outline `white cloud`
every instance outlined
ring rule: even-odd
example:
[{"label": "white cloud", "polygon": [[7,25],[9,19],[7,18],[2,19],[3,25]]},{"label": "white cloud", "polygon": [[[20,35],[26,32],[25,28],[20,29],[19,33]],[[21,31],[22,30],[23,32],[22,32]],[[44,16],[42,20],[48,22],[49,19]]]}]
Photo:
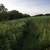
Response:
[{"label": "white cloud", "polygon": [[[50,5],[46,7],[45,6],[43,7],[43,6],[39,6],[37,5],[37,2],[35,2],[35,0],[34,0],[34,3],[33,0],[32,0],[32,3],[31,0],[29,0],[26,2],[22,0],[0,0],[0,3],[3,3],[7,9],[8,8],[9,10],[13,10],[14,8],[15,10],[19,10],[20,12],[22,12],[22,13],[26,13],[31,15],[39,14],[39,13],[48,13],[49,12],[50,13],[50,7],[49,7]],[[38,1],[36,0],[36,1]],[[23,2],[22,1],[23,1]],[[30,1],[30,2],[29,1]],[[29,3],[28,3],[29,2]]]}]

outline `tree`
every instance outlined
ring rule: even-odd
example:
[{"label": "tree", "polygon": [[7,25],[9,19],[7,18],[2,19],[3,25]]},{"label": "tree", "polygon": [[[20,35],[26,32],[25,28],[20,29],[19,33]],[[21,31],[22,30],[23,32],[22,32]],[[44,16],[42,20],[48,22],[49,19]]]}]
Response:
[{"label": "tree", "polygon": [[30,17],[31,16],[27,14],[23,14],[24,18],[26,17]]},{"label": "tree", "polygon": [[5,7],[3,4],[0,4],[0,21],[7,20],[12,20],[22,18],[26,17],[30,17],[31,16],[27,14],[23,14],[18,11],[14,10],[10,11],[6,10],[8,9],[6,8]]},{"label": "tree", "polygon": [[19,12],[15,10],[11,10],[13,11],[8,11],[8,14],[9,20],[15,19],[19,18],[18,17]]},{"label": "tree", "polygon": [[7,12],[7,8],[4,8],[6,7],[2,4],[0,4],[0,13]]},{"label": "tree", "polygon": [[2,4],[0,4],[0,21],[5,20],[7,20],[7,8],[4,8],[6,7]]},{"label": "tree", "polygon": [[50,13],[48,13],[44,15],[49,16],[50,16]]}]

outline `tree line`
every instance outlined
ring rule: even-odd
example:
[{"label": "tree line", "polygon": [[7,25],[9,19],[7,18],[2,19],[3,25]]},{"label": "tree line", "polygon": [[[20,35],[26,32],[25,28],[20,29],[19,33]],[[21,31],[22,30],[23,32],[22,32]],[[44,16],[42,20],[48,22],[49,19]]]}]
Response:
[{"label": "tree line", "polygon": [[[7,7],[6,9],[5,6],[2,4],[0,4],[0,21],[7,20],[19,19],[22,18],[31,17],[31,16],[27,14],[20,13],[19,11],[15,10],[8,11]],[[44,14],[40,14],[33,16],[32,17],[44,16],[50,16],[49,12],[48,14],[42,15]]]},{"label": "tree line", "polygon": [[5,6],[2,4],[0,4],[0,21],[5,20],[9,20],[22,18],[30,17],[30,15],[21,13],[18,11],[14,10],[8,11],[7,7],[6,9]]}]

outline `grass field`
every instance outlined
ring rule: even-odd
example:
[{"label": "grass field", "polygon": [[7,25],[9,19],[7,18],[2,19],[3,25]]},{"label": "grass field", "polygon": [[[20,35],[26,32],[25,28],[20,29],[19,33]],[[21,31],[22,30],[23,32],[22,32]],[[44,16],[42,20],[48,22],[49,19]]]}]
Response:
[{"label": "grass field", "polygon": [[[1,49],[8,50],[9,49],[9,50],[16,49],[19,46],[20,49],[17,49],[20,50],[21,49],[19,45],[22,45],[20,43],[18,44],[19,40],[21,42],[21,39],[23,37],[23,30],[25,29],[24,26],[28,20],[32,20],[32,21],[37,26],[37,30],[34,32],[39,33],[39,37],[38,40],[36,38],[34,39],[33,36],[30,34],[27,36],[27,38],[25,38],[25,42],[24,43],[25,43],[23,48],[25,47],[25,48],[38,48],[38,45],[41,43],[42,44],[42,46],[47,46],[47,45],[50,45],[50,16],[43,16],[41,17],[39,16],[39,17],[22,18],[24,19],[10,20],[10,21],[2,21],[2,22],[0,22],[0,47]],[[33,27],[33,29],[30,29],[33,30],[35,28]],[[32,40],[34,40],[32,43]],[[29,24],[31,24],[31,22]],[[32,27],[32,24],[31,27]],[[45,42],[42,41],[45,41]],[[34,41],[36,41],[34,42]],[[46,44],[48,44],[46,45]],[[46,41],[47,41],[47,42]],[[46,42],[46,43],[45,43]],[[22,43],[23,44],[23,43]],[[24,50],[24,49],[23,49]],[[28,49],[27,50],[28,50]],[[31,49],[30,49],[31,50]]]}]

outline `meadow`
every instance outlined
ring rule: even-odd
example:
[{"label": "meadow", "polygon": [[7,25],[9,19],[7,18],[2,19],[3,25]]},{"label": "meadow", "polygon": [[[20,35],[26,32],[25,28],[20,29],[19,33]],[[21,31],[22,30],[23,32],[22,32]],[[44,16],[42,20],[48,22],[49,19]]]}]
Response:
[{"label": "meadow", "polygon": [[37,17],[31,17],[14,20],[2,21],[0,23],[0,50],[34,50],[32,49],[41,50],[47,50],[45,49],[49,50],[50,46],[50,16],[41,16]]}]

